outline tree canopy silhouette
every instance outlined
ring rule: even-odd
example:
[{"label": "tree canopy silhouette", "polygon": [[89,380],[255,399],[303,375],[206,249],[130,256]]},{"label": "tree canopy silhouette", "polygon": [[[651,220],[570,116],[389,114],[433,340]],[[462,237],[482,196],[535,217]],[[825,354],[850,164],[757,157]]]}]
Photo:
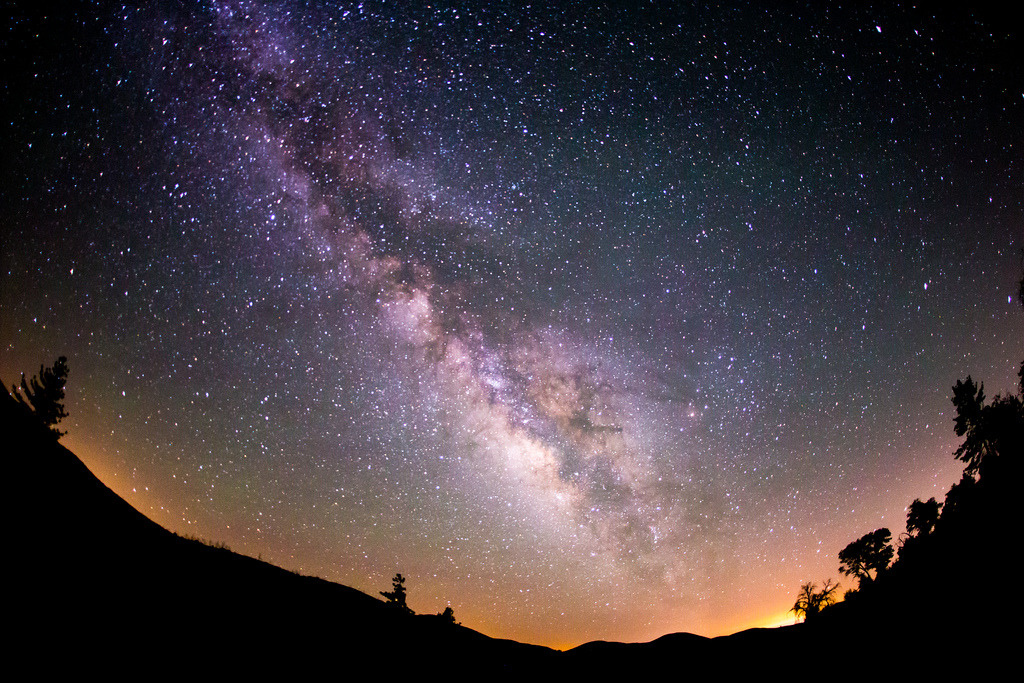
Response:
[{"label": "tree canopy silhouette", "polygon": [[23,373],[20,386],[12,385],[8,398],[17,404],[24,413],[43,427],[57,439],[64,435],[67,431],[60,431],[57,425],[64,418],[68,416],[63,404],[65,396],[65,387],[69,370],[66,357],[60,356],[51,368],[44,368],[41,364],[39,374],[27,381]]},{"label": "tree canopy silhouette", "polygon": [[839,569],[843,573],[856,578],[860,587],[872,582],[882,572],[889,566],[894,554],[894,549],[891,545],[891,531],[887,528],[880,528],[863,536],[859,539],[847,545],[839,554],[840,565]]},{"label": "tree canopy silhouette", "polygon": [[957,382],[953,387],[952,401],[957,412],[955,419],[955,433],[965,439],[955,452],[955,456],[966,463],[965,473],[969,475],[982,474],[982,469],[996,459],[1013,454],[1020,455],[1024,450],[1024,403],[1020,397],[1012,395],[996,396],[990,404],[985,404],[984,383],[976,384],[969,375],[966,380]]},{"label": "tree canopy silhouette", "polygon": [[400,573],[396,573],[395,577],[392,579],[393,589],[387,592],[383,591],[379,593],[386,599],[388,605],[407,613],[413,613],[406,603],[406,589],[404,585],[406,579]]},{"label": "tree canopy silhouette", "polygon": [[933,497],[923,502],[919,499],[915,499],[908,508],[907,521],[907,532],[913,536],[924,536],[930,534],[934,529],[939,518],[942,505]]},{"label": "tree canopy silhouette", "polygon": [[831,579],[827,579],[819,592],[815,583],[808,583],[803,585],[796,601],[790,611],[795,613],[798,619],[803,616],[805,621],[813,619],[820,611],[836,602],[839,583],[833,583]]}]

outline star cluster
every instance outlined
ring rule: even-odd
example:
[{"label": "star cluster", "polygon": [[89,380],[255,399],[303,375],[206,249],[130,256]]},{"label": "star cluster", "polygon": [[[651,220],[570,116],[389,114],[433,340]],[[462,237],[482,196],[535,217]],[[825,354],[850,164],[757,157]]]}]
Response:
[{"label": "star cluster", "polygon": [[200,6],[85,4],[61,16],[10,8],[2,35],[5,81],[0,374],[6,381],[63,353],[70,363],[68,444],[113,488],[170,529],[226,542],[236,550],[377,594],[397,570],[407,576],[411,608],[436,613],[450,603],[463,623],[493,635],[562,646],[595,639],[641,640],[680,630],[713,635],[782,619],[801,583],[836,575],[838,549],[878,525],[901,530],[909,500],[941,494],[958,477],[947,387],[969,373],[1007,391],[1024,351],[1020,307],[1014,299],[1024,235],[1024,93],[1018,37],[998,15],[862,6],[642,3],[628,9],[594,4],[209,2]]}]

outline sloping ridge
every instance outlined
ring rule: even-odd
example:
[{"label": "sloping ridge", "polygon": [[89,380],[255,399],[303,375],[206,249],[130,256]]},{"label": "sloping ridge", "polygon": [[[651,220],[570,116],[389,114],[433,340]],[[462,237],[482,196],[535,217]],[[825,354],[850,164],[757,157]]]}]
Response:
[{"label": "sloping ridge", "polygon": [[4,417],[1,430],[7,445],[14,534],[12,590],[5,616],[18,627],[12,653],[52,667],[79,667],[86,661],[105,666],[152,666],[156,661],[169,670],[201,668],[282,672],[311,671],[327,663],[347,667],[381,667],[393,672],[411,671],[443,657],[452,670],[514,671],[544,664],[560,653],[547,648],[492,638],[461,626],[447,624],[433,615],[408,616],[355,589],[313,577],[303,576],[234,552],[177,536],[141,514],[104,484],[68,449]]},{"label": "sloping ridge", "polygon": [[358,590],[313,577],[301,576],[259,560],[177,536],[147,518],[107,487],[68,449],[6,420],[0,427],[10,449],[8,489],[15,491],[14,595],[8,615],[20,628],[12,651],[54,667],[128,667],[160,667],[165,671],[215,670],[223,672],[290,675],[317,672],[327,664],[349,673],[380,669],[395,674],[417,673],[438,667],[458,677],[520,678],[526,675],[544,680],[563,675],[621,676],[683,669],[688,675],[742,675],[785,666],[789,654],[807,642],[802,628],[757,629],[714,640],[686,633],[669,634],[649,643],[590,642],[567,652],[490,637],[429,615],[406,616]]},{"label": "sloping ridge", "polygon": [[7,617],[19,626],[13,652],[59,670],[83,667],[151,668],[157,662],[165,672],[201,669],[229,672],[290,675],[315,672],[328,663],[350,673],[370,668],[401,674],[439,667],[461,678],[481,676],[502,679],[529,675],[543,680],[567,674],[607,676],[621,672],[655,672],[684,661],[690,674],[713,670],[708,659],[710,639],[690,634],[670,634],[650,643],[589,643],[564,653],[543,647],[489,637],[465,627],[446,624],[434,615],[404,616],[377,599],[347,586],[296,574],[250,557],[177,536],[146,517],[106,486],[67,448],[11,421],[8,414],[0,422],[0,431],[10,448],[8,490],[15,490],[15,592]]}]

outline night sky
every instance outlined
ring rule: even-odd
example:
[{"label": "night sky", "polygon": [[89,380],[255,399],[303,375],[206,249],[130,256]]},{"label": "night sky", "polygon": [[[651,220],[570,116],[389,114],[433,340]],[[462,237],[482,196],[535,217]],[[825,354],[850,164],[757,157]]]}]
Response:
[{"label": "night sky", "polygon": [[596,639],[647,640],[676,630],[713,635],[785,621],[801,583],[839,577],[837,554],[848,542],[882,525],[900,533],[913,498],[940,497],[959,476],[949,387],[970,373],[992,394],[1013,389],[1024,352],[1024,311],[1017,300],[1024,232],[1024,90],[1019,23],[965,5],[955,10],[813,3],[557,3],[366,3],[149,3],[139,10],[102,2],[48,17],[33,5],[3,9],[0,121],[0,376],[9,384],[66,354],[70,366],[64,443],[126,500],[166,527],[377,595],[401,571],[413,610],[435,614],[450,604],[461,623],[491,635],[556,646]]}]

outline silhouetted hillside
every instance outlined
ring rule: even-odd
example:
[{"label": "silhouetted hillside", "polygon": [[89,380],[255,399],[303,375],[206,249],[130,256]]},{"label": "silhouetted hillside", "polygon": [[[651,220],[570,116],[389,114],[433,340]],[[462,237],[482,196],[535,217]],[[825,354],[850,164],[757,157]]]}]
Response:
[{"label": "silhouetted hillside", "polygon": [[888,642],[904,651],[928,653],[927,661],[934,664],[970,661],[973,667],[992,667],[1007,660],[1017,633],[1021,599],[1012,584],[1016,565],[1016,541],[1019,536],[1010,508],[1018,492],[1017,463],[1009,463],[1005,471],[991,470],[986,477],[957,485],[960,497],[955,508],[948,502],[958,494],[947,496],[947,507],[934,530],[926,536],[906,538],[897,561],[871,584],[821,614],[812,626],[827,632],[865,633],[878,642]]},{"label": "silhouetted hillside", "polygon": [[740,679],[775,671],[820,676],[821,665],[801,672],[798,664],[810,658],[835,663],[837,678],[877,674],[878,669],[912,675],[947,673],[965,665],[975,671],[992,671],[1008,659],[1007,616],[1015,620],[1019,599],[1004,588],[1009,580],[1011,478],[987,477],[961,491],[957,511],[948,510],[926,543],[919,539],[901,552],[901,560],[868,590],[824,611],[813,623],[773,629],[754,629],[715,639],[672,633],[649,643],[588,643],[567,652],[491,638],[433,615],[408,615],[352,588],[297,574],[227,550],[177,536],[146,518],[99,481],[73,454],[0,398],[0,427],[8,466],[7,487],[15,542],[9,554],[11,597],[6,615],[17,628],[11,651],[46,671],[92,670],[169,672],[196,671],[288,675],[331,674],[339,677],[414,674],[437,670],[460,679],[530,677],[543,680],[570,675],[610,678],[643,675]]},{"label": "silhouetted hillside", "polygon": [[264,562],[173,534],[146,518],[99,481],[74,454],[52,439],[39,438],[39,432],[5,408],[2,425],[16,541],[10,554],[12,597],[6,614],[17,629],[14,651],[48,669],[143,667],[147,670],[214,669],[261,672],[312,672],[329,663],[341,675],[376,669],[399,672],[433,668],[442,660],[450,670],[468,673],[480,665],[495,673],[520,671],[527,665],[541,665],[558,653],[547,648],[494,639],[430,615],[411,616],[395,612],[381,601],[349,587],[286,571]]},{"label": "silhouetted hillside", "polygon": [[1021,395],[1006,394],[986,403],[982,386],[969,377],[953,386],[956,434],[965,439],[954,455],[966,463],[962,479],[949,490],[944,502],[915,500],[908,509],[907,532],[901,535],[902,542],[897,559],[891,566],[881,566],[873,581],[868,575],[845,601],[824,610],[811,626],[820,631],[855,639],[866,645],[885,643],[917,655],[907,661],[931,665],[936,671],[969,663],[972,670],[996,670],[1008,662],[1017,633],[1021,599],[1012,585],[1019,533],[1015,522],[1024,453],[1024,365],[1021,366]]}]

